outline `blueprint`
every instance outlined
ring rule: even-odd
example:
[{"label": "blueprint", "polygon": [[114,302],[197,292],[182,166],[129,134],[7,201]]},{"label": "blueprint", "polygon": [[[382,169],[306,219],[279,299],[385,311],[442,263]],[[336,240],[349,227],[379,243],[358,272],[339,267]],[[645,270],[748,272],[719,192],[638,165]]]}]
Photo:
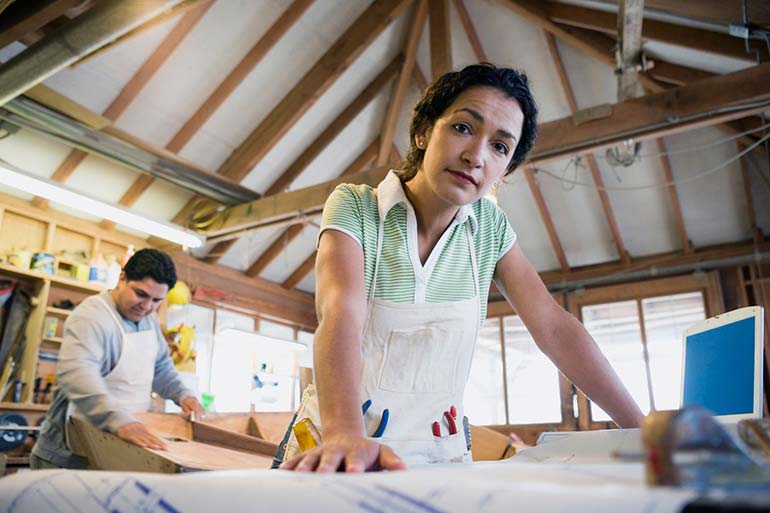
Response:
[{"label": "blueprint", "polygon": [[176,474],[49,470],[25,472],[0,479],[0,513],[38,513],[44,511],[59,513],[91,512],[120,513],[233,513],[250,511],[370,513],[375,512],[426,513],[511,512],[563,512],[568,504],[570,510],[598,513],[659,513],[679,511],[693,496],[692,492],[665,488],[649,489],[643,482],[643,467],[636,463],[537,463],[515,459],[504,461],[417,468],[399,472],[321,475],[273,470],[218,471]]}]

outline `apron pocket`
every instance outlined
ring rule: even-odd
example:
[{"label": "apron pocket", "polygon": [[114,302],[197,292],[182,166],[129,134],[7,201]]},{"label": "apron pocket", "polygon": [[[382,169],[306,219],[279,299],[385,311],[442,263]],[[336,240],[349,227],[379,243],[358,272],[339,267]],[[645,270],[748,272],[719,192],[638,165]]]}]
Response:
[{"label": "apron pocket", "polygon": [[448,393],[457,389],[457,352],[464,333],[459,329],[451,329],[440,326],[430,325],[413,328],[392,330],[387,342],[383,366],[380,374],[379,387],[383,390],[402,393]]}]

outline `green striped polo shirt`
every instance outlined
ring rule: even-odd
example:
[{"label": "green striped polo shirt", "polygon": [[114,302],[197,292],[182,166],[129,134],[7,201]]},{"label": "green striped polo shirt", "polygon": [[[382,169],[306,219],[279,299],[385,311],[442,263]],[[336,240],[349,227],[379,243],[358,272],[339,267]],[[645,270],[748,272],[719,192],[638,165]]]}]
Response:
[{"label": "green striped polo shirt", "polygon": [[401,303],[431,303],[467,300],[476,295],[467,235],[466,223],[470,225],[477,262],[481,308],[481,323],[486,315],[488,293],[497,262],[514,244],[516,236],[503,211],[487,198],[482,198],[469,205],[461,207],[449,227],[439,240],[424,266],[420,262],[417,244],[417,229],[415,213],[405,194],[400,179],[391,170],[376,190],[367,185],[340,184],[332,193],[325,204],[319,237],[327,229],[334,229],[347,234],[360,244],[364,251],[366,293],[368,298],[374,273],[379,221],[384,216],[384,231],[375,294],[376,298]]}]

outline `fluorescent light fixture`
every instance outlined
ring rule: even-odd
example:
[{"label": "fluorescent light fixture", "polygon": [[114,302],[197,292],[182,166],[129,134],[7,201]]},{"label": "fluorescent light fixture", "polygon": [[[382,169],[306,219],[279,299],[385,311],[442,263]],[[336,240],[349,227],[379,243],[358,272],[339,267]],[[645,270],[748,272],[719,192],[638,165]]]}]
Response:
[{"label": "fluorescent light fixture", "polygon": [[128,209],[99,200],[46,178],[33,175],[0,160],[0,183],[31,194],[42,197],[53,202],[103,218],[136,230],[141,231],[190,248],[201,247],[205,242],[205,237],[195,232],[173,224],[156,220],[134,213]]},{"label": "fluorescent light fixture", "polygon": [[232,338],[246,339],[265,346],[269,346],[274,349],[287,349],[303,351],[309,349],[302,342],[272,337],[255,332],[230,327],[217,332],[217,336]]}]

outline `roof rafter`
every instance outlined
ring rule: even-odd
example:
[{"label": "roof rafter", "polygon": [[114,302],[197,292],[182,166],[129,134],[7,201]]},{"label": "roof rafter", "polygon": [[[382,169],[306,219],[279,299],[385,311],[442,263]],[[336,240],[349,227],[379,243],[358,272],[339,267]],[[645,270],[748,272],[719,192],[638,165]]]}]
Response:
[{"label": "roof rafter", "polygon": [[20,39],[27,34],[37,31],[53,20],[65,14],[67,10],[83,2],[83,0],[54,0],[41,7],[39,3],[27,2],[16,2],[3,12],[4,21],[0,26],[0,48]]},{"label": "roof rafter", "polygon": [[454,6],[469,42],[476,58],[480,62],[487,62],[488,60],[484,50],[463,0],[453,0]]},{"label": "roof rafter", "polygon": [[[252,277],[259,276],[270,263],[275,260],[291,241],[301,234],[304,229],[304,225],[300,223],[292,225],[288,228],[280,235],[276,239],[255,261],[245,272],[246,275]],[[353,172],[357,172],[367,168],[375,159],[378,146],[378,139],[374,139],[343,172],[340,176],[344,176]]]},{"label": "roof rafter", "polygon": [[[391,81],[398,71],[403,56],[398,55],[383,69],[326,129],[320,134],[266,191],[264,197],[284,192],[291,184],[307,167],[364,109],[384,88]],[[218,242],[204,259],[208,261],[217,261],[235,244],[235,239]],[[289,240],[293,239],[298,234],[293,234]],[[250,269],[246,274],[253,275]],[[255,273],[259,274],[260,270]]]},{"label": "roof rafter", "polygon": [[525,167],[524,172],[527,183],[534,199],[553,249],[562,271],[569,272],[570,267],[566,255],[555,228],[553,220],[548,209],[544,198],[534,175],[534,170],[530,167]]},{"label": "roof rafter", "polygon": [[[208,0],[197,5],[195,9],[191,10],[184,15],[132,77],[127,82],[115,98],[101,115],[113,122],[120,117],[151,79],[212,5],[212,0]],[[56,170],[50,178],[61,183],[66,181],[89,153],[76,149],[71,151],[60,166]],[[36,196],[33,200],[33,205],[44,208],[48,205],[48,201]],[[101,226],[109,230],[114,227],[114,222],[108,221]]]},{"label": "roof rafter", "polygon": [[[189,141],[237,87],[241,82],[294,24],[313,2],[313,0],[295,0],[273,24],[225,78],[214,90],[197,110],[177,132],[166,146],[166,150],[175,153],[180,152]],[[130,208],[154,181],[153,177],[146,175],[139,176],[120,199],[119,204]]]},{"label": "roof rafter", "polygon": [[399,115],[403,109],[404,99],[413,74],[417,49],[428,12],[428,0],[418,0],[413,14],[404,49],[404,61],[397,81],[394,85],[380,138],[380,145],[376,165],[384,165],[388,160],[394,134]]},{"label": "roof rafter", "polygon": [[448,0],[429,0],[430,45],[431,63],[431,76],[434,81],[444,74],[452,70],[453,66],[452,60],[451,37],[450,18]]},{"label": "roof rafter", "polygon": [[[653,20],[645,19],[642,28],[642,38],[649,40],[657,41],[742,60],[754,61],[754,54],[746,53],[743,40],[726,34]],[[548,2],[543,5],[549,19],[555,22],[577,27],[613,34],[617,32],[617,14],[589,8],[552,2]],[[767,59],[766,52],[763,59]]]},{"label": "roof rafter", "polygon": [[[608,116],[575,126],[572,115],[539,125],[539,136],[528,162],[532,164],[560,159],[573,155],[593,152],[621,142],[633,134],[634,140],[645,140],[706,126],[711,126],[730,119],[748,116],[767,109],[766,103],[770,101],[770,64],[764,64],[733,73],[703,80],[677,88],[614,104]],[[215,230],[208,231],[208,235],[215,236],[255,227],[291,217],[298,211],[309,213],[319,210],[328,195],[342,179],[337,179],[310,187],[273,196],[229,208],[227,220]],[[387,168],[376,168],[370,171],[346,178],[344,182],[376,185],[387,172]],[[726,105],[734,106],[732,111],[718,111]]]},{"label": "roof rafter", "polygon": [[679,235],[684,254],[691,254],[694,250],[693,246],[688,236],[682,212],[681,205],[676,187],[670,162],[663,139],[659,137],[656,141],[659,152],[665,180],[669,184],[667,188]]},{"label": "roof rafter", "polygon": [[361,14],[294,87],[236,149],[221,166],[218,172],[238,181],[242,180],[292,126],[376,38],[406,7],[411,0],[376,0]]},{"label": "roof rafter", "polygon": [[[590,153],[585,155],[585,159],[591,173],[607,224],[610,230],[615,248],[621,261],[625,263],[630,262],[630,258],[625,248],[621,234],[614,213],[610,204],[607,192],[604,188],[603,181],[594,156]],[[552,34],[546,32],[546,38],[550,55],[554,64],[571,114],[573,114],[578,110],[576,100],[554,38]],[[569,270],[562,264],[563,271]],[[531,187],[536,185],[532,179]]]}]

